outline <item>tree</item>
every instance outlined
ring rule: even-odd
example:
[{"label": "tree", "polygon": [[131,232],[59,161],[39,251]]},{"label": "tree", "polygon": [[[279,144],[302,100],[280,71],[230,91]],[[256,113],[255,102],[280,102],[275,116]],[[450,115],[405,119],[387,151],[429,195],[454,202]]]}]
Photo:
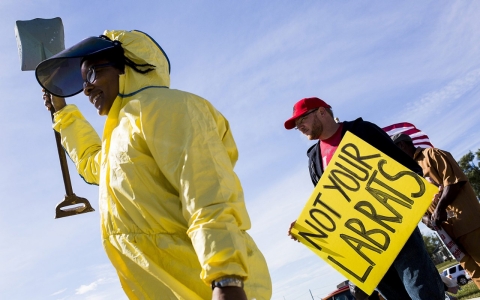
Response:
[{"label": "tree", "polygon": [[423,235],[422,233],[423,240],[425,244],[426,248],[426,249],[428,253],[432,259],[434,254],[441,244],[441,242],[436,235]]},{"label": "tree", "polygon": [[446,259],[451,260],[453,257],[440,239],[435,233],[429,234],[422,234],[423,240],[427,251],[431,259],[436,265],[441,263],[445,261]]},{"label": "tree", "polygon": [[[465,155],[458,161],[460,167],[468,178],[470,183],[472,186],[478,199],[480,197],[480,149],[478,149],[475,156],[471,151]],[[474,164],[475,157],[477,161],[477,165]]]}]

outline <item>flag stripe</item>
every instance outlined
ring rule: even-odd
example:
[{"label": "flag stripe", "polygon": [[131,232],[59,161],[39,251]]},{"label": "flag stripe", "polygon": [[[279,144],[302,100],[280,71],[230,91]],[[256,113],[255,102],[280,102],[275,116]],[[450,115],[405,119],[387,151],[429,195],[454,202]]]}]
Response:
[{"label": "flag stripe", "polygon": [[413,124],[406,122],[402,122],[387,126],[382,129],[391,137],[399,133],[403,133],[409,135],[412,139],[414,146],[419,147],[417,146],[428,147],[435,147],[431,143],[428,136],[423,132],[415,127]]}]

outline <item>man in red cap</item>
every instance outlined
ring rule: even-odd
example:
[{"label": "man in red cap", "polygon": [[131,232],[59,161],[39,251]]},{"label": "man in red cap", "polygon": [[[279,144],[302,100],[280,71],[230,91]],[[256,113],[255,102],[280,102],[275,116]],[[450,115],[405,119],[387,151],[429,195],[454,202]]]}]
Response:
[{"label": "man in red cap", "polygon": [[[331,106],[319,98],[312,97],[302,99],[295,104],[293,110],[293,116],[285,122],[285,128],[289,130],[294,128],[302,132],[310,140],[320,140],[306,151],[309,158],[309,167],[312,183],[316,185],[341,141],[345,133],[349,131],[369,144],[418,174],[422,175],[422,170],[416,162],[397,147],[390,138],[381,128],[374,124],[363,120],[359,118],[353,121],[337,122],[334,117]],[[377,287],[381,294],[390,300],[403,300],[407,299],[422,300],[426,299],[433,300],[444,300],[444,286],[438,273],[426,250],[420,231],[417,227],[412,234]]]}]

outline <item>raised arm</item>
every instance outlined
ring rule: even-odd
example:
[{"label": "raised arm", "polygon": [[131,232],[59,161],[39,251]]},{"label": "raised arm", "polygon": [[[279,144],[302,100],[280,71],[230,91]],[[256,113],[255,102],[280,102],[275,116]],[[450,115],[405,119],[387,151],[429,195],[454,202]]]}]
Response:
[{"label": "raised arm", "polygon": [[75,105],[67,105],[65,99],[51,95],[42,90],[44,93],[43,98],[45,107],[51,111],[53,107],[55,111],[53,129],[60,133],[62,145],[74,163],[80,176],[89,184],[98,184],[99,180],[101,145],[101,141],[94,129],[83,116]]}]

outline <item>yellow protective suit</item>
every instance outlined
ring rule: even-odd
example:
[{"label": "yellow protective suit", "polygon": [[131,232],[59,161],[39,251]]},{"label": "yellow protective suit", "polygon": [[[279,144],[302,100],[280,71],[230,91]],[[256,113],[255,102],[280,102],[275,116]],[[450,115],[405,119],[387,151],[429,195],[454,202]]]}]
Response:
[{"label": "yellow protective suit", "polygon": [[206,100],[186,92],[169,89],[169,63],[161,48],[149,36],[137,31],[105,31],[105,36],[121,42],[126,56],[138,63],[147,62],[156,66],[155,71],[140,75],[128,66],[120,77],[120,92],[107,117],[102,140],[74,105],[68,105],[55,114],[54,129],[61,133],[63,145],[76,165],[79,173],[87,182],[99,185],[101,225],[104,248],[117,271],[123,288],[130,299],[212,299],[211,281],[225,275],[238,275],[245,279],[245,290],[249,299],[271,299],[271,283],[265,259],[250,236],[245,231],[251,227],[241,185],[233,170],[238,154],[227,120]]}]

